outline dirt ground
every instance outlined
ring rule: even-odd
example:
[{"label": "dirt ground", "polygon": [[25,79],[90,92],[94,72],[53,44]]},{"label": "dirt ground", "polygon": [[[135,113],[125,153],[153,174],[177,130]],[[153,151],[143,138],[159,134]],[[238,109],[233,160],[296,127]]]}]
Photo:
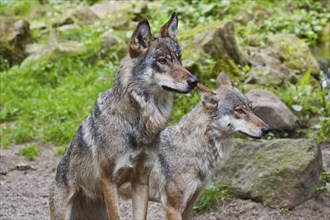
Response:
[{"label": "dirt ground", "polygon": [[[55,156],[52,150],[52,146],[39,146],[40,154],[35,161],[27,161],[21,156],[15,154],[22,146],[17,145],[7,149],[1,149],[0,160],[0,219],[21,220],[36,220],[49,219],[48,202],[48,191],[55,174],[55,169],[61,157],[62,156]],[[323,194],[317,198],[313,198],[292,210],[279,210],[266,207],[261,204],[249,200],[229,199],[223,204],[211,212],[194,217],[194,220],[214,220],[221,219],[225,220],[230,219],[257,219],[261,220],[272,219],[280,220],[285,219],[330,220],[330,200],[329,196]],[[164,214],[160,205],[152,202],[149,206],[148,217],[149,220],[165,219]],[[131,219],[131,203],[126,201],[121,201],[121,212],[123,219]],[[325,155],[327,155],[324,162],[329,163],[330,148],[329,143],[322,146]]]}]

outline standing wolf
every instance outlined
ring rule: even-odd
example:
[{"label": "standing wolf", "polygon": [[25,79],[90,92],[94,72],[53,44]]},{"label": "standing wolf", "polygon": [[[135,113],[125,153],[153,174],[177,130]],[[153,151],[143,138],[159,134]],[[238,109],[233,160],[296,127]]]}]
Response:
[{"label": "standing wolf", "polygon": [[174,12],[169,21],[161,27],[160,32],[156,36],[152,36],[148,21],[144,19],[139,22],[132,35],[129,45],[128,56],[122,59],[116,75],[116,80],[113,87],[99,95],[92,111],[83,122],[66,150],[64,155],[57,168],[56,177],[50,189],[50,211],[51,219],[120,219],[117,188],[124,182],[130,182],[132,189],[133,219],[145,219],[147,214],[148,192],[148,180],[153,163],[153,157],[158,151],[156,144],[160,130],[164,128],[169,118],[172,109],[173,93],[168,91],[183,93],[189,93],[197,84],[197,79],[181,66],[181,55],[176,36],[178,21],[178,16]]},{"label": "standing wolf", "polygon": [[[217,80],[219,88],[213,92],[205,87],[202,96],[202,100],[194,109],[181,119],[179,123],[162,131],[160,135],[160,151],[157,159],[151,172],[149,181],[150,185],[149,198],[151,201],[162,202],[164,206],[167,217],[170,220],[191,219],[193,205],[196,200],[206,185],[212,174],[213,168],[219,156],[223,156],[229,146],[228,142],[235,133],[241,133],[248,136],[260,138],[269,130],[268,125],[266,124],[252,112],[249,101],[232,83],[225,73],[220,73]],[[120,188],[120,194],[124,197],[130,197],[130,192],[129,185],[125,184]]]}]

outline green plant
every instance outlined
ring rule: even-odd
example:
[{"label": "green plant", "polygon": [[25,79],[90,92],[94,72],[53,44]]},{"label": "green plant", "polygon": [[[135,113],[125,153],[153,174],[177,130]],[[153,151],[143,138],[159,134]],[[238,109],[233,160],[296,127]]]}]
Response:
[{"label": "green plant", "polygon": [[[265,42],[270,34],[283,33],[289,33],[294,34],[301,38],[306,39],[307,43],[314,45],[317,43],[319,37],[319,33],[330,19],[330,12],[328,7],[320,2],[312,0],[299,1],[297,0],[292,0],[290,1],[285,1],[281,2],[275,7],[271,6],[266,8],[271,12],[271,16],[266,16],[264,19],[258,20],[258,17],[254,17],[252,21],[242,25],[238,24],[237,33],[244,38],[252,34],[258,34],[262,42],[258,42],[261,46],[265,45]],[[286,10],[290,8],[290,12]],[[248,13],[253,13],[248,10]],[[258,4],[253,5],[257,6]]]},{"label": "green plant", "polygon": [[18,152],[19,155],[23,155],[26,159],[30,160],[34,160],[39,154],[39,150],[36,145],[37,144],[30,144],[26,146],[21,148]]},{"label": "green plant", "polygon": [[65,152],[66,146],[59,146],[54,148],[54,153],[57,155],[63,155]]},{"label": "green plant", "polygon": [[207,186],[199,197],[194,206],[193,209],[195,213],[203,213],[209,211],[220,203],[224,201],[224,199],[228,197],[229,193],[229,186],[225,185],[222,185],[212,184]]},{"label": "green plant", "polygon": [[[0,102],[0,123],[14,123],[16,126],[1,126],[0,130],[4,137],[1,137],[1,147],[5,147],[13,143],[20,143],[28,141],[32,139],[55,143],[61,145],[69,142],[82,120],[85,118],[92,108],[98,93],[105,90],[110,87],[116,70],[115,64],[102,60],[96,60],[88,54],[78,55],[80,56],[66,57],[62,57],[50,63],[44,64],[34,64],[24,67],[14,67],[7,71],[1,73],[0,78],[1,97]],[[106,80],[99,80],[100,76]]]},{"label": "green plant", "polygon": [[31,10],[32,7],[39,5],[39,1],[37,0],[22,1],[14,0],[3,0],[1,1],[0,2],[0,15],[20,15],[20,16],[28,14]]},{"label": "green plant", "polygon": [[329,124],[330,125],[329,119],[330,105],[328,100],[326,100],[325,92],[318,86],[312,86],[311,75],[309,70],[304,75],[295,85],[288,82],[286,82],[284,86],[278,87],[272,91],[285,102],[295,113],[298,117],[301,127],[309,128],[309,121],[312,117],[316,116],[320,117],[320,123],[317,125],[319,129],[315,136],[318,140],[322,140],[328,138],[330,134]]},{"label": "green plant", "polygon": [[320,176],[320,178],[321,186],[314,187],[314,191],[317,192],[326,192],[330,193],[330,173],[329,173],[324,170],[322,170]]}]

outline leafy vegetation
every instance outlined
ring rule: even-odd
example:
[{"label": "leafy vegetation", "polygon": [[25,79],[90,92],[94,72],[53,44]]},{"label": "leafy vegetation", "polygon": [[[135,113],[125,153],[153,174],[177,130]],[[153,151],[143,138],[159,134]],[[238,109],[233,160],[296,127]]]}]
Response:
[{"label": "leafy vegetation", "polygon": [[314,190],[316,192],[325,192],[330,193],[330,173],[329,173],[324,170],[321,173],[320,178],[321,186],[315,187]]},{"label": "leafy vegetation", "polygon": [[207,212],[214,208],[222,202],[228,197],[229,193],[229,186],[224,185],[210,184],[204,190],[197,200],[194,205],[193,210],[196,213],[202,213]]},{"label": "leafy vegetation", "polygon": [[38,147],[37,148],[36,144],[29,144],[29,145],[22,147],[18,152],[19,155],[23,155],[25,158],[29,160],[33,160],[38,156],[39,152]]},{"label": "leafy vegetation", "polygon": [[[330,105],[329,100],[326,100],[326,96],[325,92],[318,86],[312,86],[311,75],[309,71],[300,78],[298,82],[294,85],[288,82],[286,82],[284,86],[278,87],[272,91],[279,96],[295,113],[300,123],[300,128],[311,128],[307,132],[311,137],[309,138],[315,138],[319,140],[322,140],[330,137]],[[311,127],[308,123],[310,119],[317,116],[322,116],[320,123]],[[311,131],[316,128],[318,130],[314,135]]]},{"label": "leafy vegetation", "polygon": [[[112,76],[107,76],[108,72],[114,73],[116,67],[102,60],[96,61],[89,60],[89,55],[84,56],[70,57],[64,57],[60,58],[54,62],[43,65],[35,64],[25,67],[15,67],[1,74],[0,86],[1,90],[6,92],[1,94],[1,105],[0,120],[2,124],[1,131],[1,147],[5,147],[12,143],[22,143],[31,140],[41,140],[45,142],[50,141],[58,145],[61,145],[69,142],[81,122],[91,110],[98,93],[105,90],[111,86],[112,80]],[[105,77],[106,80],[97,80],[101,77]]]}]

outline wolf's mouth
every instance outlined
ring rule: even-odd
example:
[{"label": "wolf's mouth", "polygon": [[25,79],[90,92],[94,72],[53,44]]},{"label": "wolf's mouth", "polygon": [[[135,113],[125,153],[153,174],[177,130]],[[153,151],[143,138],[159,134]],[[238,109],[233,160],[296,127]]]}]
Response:
[{"label": "wolf's mouth", "polygon": [[167,86],[162,85],[162,88],[167,91],[170,91],[180,93],[186,94],[190,92],[192,89],[190,89],[186,91],[177,90]]},{"label": "wolf's mouth", "polygon": [[238,131],[240,134],[251,137],[251,138],[255,138],[259,139],[263,136],[254,136],[246,133],[242,131]]}]

